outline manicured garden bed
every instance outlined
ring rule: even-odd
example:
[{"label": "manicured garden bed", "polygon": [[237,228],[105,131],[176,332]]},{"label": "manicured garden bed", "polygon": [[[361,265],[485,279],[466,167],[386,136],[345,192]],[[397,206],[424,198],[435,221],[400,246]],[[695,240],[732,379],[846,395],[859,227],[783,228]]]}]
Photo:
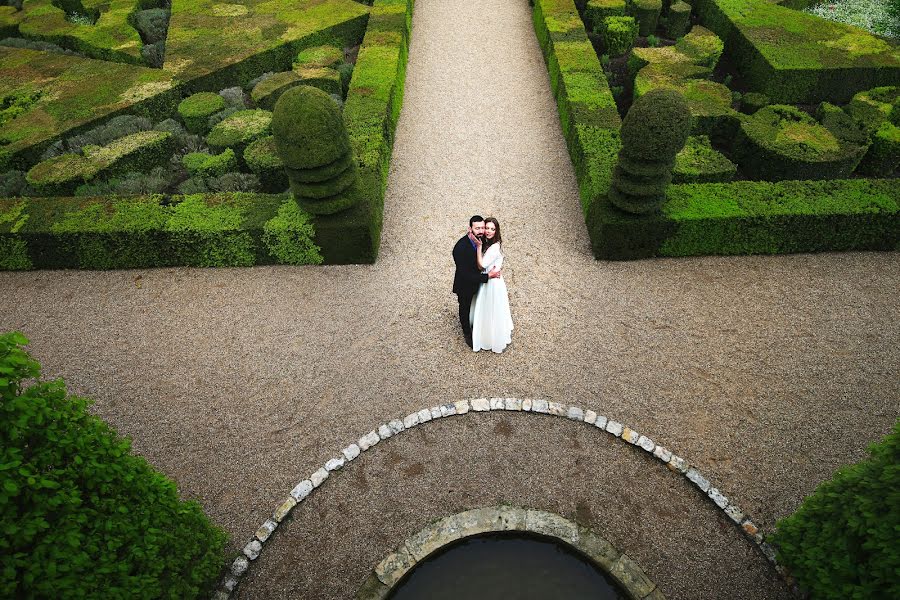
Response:
[{"label": "manicured garden bed", "polygon": [[[864,249],[893,250],[900,245],[900,202],[895,181],[900,160],[898,87],[873,85],[900,82],[897,44],[833,22],[821,26],[813,36],[803,33],[823,20],[782,7],[739,0],[706,0],[698,5],[699,23],[674,26],[680,38],[668,38],[676,15],[672,8],[633,6],[611,0],[589,0],[579,9],[572,0],[534,0],[535,29],[545,55],[562,126],[579,183],[582,204],[595,256],[612,260],[705,254],[752,254]],[[691,138],[674,163],[675,185],[669,185],[661,211],[643,215],[630,214],[612,205],[607,194],[620,149],[618,116],[626,113],[633,100],[655,89],[674,89],[685,97],[692,117]],[[792,72],[796,65],[787,61],[794,49],[808,59],[801,76]],[[780,24],[765,37],[752,27],[776,19]],[[775,101],[831,100],[817,105],[775,105]],[[589,75],[598,83],[586,90],[573,83]],[[829,86],[839,72],[843,78],[840,92]],[[625,38],[609,29],[621,25],[632,32]],[[828,40],[851,40],[853,44],[841,47]]]}]

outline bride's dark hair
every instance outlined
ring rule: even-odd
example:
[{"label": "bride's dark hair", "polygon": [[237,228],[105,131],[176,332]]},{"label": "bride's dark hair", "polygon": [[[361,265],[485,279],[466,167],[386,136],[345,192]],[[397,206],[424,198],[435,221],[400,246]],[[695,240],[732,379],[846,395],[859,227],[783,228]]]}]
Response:
[{"label": "bride's dark hair", "polygon": [[497,219],[493,217],[489,217],[485,219],[485,223],[491,223],[495,225],[495,235],[493,239],[489,240],[485,237],[484,244],[484,251],[494,243],[498,243],[502,242],[500,225]]}]

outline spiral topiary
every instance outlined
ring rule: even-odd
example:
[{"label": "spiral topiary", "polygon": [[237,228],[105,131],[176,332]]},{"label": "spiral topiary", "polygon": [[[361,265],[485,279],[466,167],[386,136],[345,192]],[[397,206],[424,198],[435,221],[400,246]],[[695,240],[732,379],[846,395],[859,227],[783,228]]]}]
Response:
[{"label": "spiral topiary", "polygon": [[272,128],[275,148],[285,167],[295,199],[301,207],[313,214],[330,214],[348,208],[354,204],[358,196],[353,194],[342,194],[356,181],[356,165],[352,158],[348,134],[338,106],[328,94],[316,88],[304,85],[289,89],[276,102],[273,115]]},{"label": "spiral topiary", "polygon": [[659,89],[647,93],[634,102],[624,120],[620,132],[622,145],[609,192],[610,201],[619,208],[630,213],[643,214],[658,211],[665,199],[665,190],[672,178],[672,168],[677,154],[685,144],[691,128],[691,115],[686,101],[677,91],[666,89]]}]

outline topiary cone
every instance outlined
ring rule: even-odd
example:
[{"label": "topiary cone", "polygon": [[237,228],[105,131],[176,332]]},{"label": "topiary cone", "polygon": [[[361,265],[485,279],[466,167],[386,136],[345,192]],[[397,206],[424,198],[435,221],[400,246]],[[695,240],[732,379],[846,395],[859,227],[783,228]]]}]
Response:
[{"label": "topiary cone", "polygon": [[665,190],[672,177],[671,169],[676,155],[683,147],[689,135],[691,124],[690,110],[684,98],[676,90],[660,89],[648,92],[635,101],[625,118],[620,132],[622,144],[618,163],[615,168],[609,194],[610,201],[619,208],[630,213],[643,214],[658,211],[665,199]]}]

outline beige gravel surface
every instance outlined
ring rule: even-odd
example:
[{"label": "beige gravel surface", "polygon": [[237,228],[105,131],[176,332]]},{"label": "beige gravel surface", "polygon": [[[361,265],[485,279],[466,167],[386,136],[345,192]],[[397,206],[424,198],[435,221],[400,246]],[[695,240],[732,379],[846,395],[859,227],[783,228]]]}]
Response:
[{"label": "beige gravel surface", "polygon": [[[839,466],[862,458],[866,446],[886,434],[898,416],[900,334],[896,293],[900,286],[897,253],[859,253],[758,257],[722,257],[613,263],[593,261],[570,164],[526,0],[417,0],[406,90],[387,193],[381,258],[375,266],[0,273],[0,330],[22,329],[47,376],[64,376],[72,391],[97,398],[96,412],[133,440],[135,449],[178,482],[184,495],[201,501],[214,521],[230,532],[237,550],[294,485],[352,441],[388,419],[443,402],[481,396],[541,397],[584,406],[626,423],[693,462],[768,531]],[[697,492],[637,450],[560,420],[522,415],[468,415],[433,424],[381,444],[317,491],[270,544],[242,587],[242,598],[344,598],[385,553],[428,522],[447,514],[502,501],[551,510],[591,525],[638,561],[669,598],[781,598],[785,592],[766,565]],[[514,330],[513,343],[503,355],[467,351],[456,318],[450,251],[472,211],[498,216],[503,228]]]}]

